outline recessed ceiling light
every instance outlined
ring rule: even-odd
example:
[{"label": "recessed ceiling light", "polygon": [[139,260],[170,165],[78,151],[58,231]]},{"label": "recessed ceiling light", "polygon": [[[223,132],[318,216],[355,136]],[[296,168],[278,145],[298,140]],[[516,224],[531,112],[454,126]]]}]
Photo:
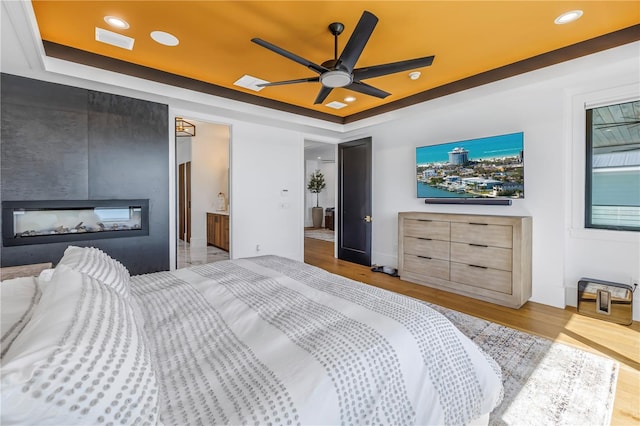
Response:
[{"label": "recessed ceiling light", "polygon": [[408,74],[410,79],[412,80],[416,80],[420,78],[421,74],[422,73],[418,71],[414,71]]},{"label": "recessed ceiling light", "polygon": [[105,16],[104,18],[105,22],[109,24],[110,26],[121,29],[127,29],[129,28],[129,24],[127,22],[120,18],[113,16]]},{"label": "recessed ceiling light", "polygon": [[154,31],[150,33],[151,38],[158,43],[168,46],[175,46],[179,44],[178,38],[171,34],[163,31]]},{"label": "recessed ceiling light", "polygon": [[325,106],[336,109],[340,109],[347,106],[348,105],[337,101],[333,101],[325,105]]},{"label": "recessed ceiling light", "polygon": [[559,25],[569,23],[574,21],[578,19],[583,15],[583,11],[581,10],[573,10],[562,14],[555,19],[554,23]]},{"label": "recessed ceiling light", "polygon": [[357,99],[353,96],[348,96],[344,98],[344,101],[347,102],[353,102]]}]

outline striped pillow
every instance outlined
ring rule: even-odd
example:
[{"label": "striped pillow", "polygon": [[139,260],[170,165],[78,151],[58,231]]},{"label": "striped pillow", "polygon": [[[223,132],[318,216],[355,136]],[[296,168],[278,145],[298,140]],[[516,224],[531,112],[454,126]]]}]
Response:
[{"label": "striped pillow", "polygon": [[129,286],[130,275],[125,266],[99,249],[92,247],[85,247],[69,246],[65,251],[63,256],[59,263],[61,265],[65,265],[79,272],[86,274],[99,281],[111,287],[125,297],[129,297],[130,293],[130,284]]}]

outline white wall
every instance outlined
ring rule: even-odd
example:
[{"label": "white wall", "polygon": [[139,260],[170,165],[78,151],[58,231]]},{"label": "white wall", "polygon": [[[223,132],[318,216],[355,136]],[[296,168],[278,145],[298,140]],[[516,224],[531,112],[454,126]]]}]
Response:
[{"label": "white wall", "polygon": [[176,147],[176,163],[179,164],[191,161],[191,137],[181,137],[177,138]]},{"label": "white wall", "polygon": [[232,125],[231,149],[231,244],[232,258],[248,257],[267,254],[276,254],[299,260],[304,258],[303,243],[304,168],[303,164],[304,138],[299,133],[265,126],[238,122]]},{"label": "white wall", "polygon": [[229,192],[228,180],[229,158],[229,126],[192,120],[196,127],[196,136],[190,138],[191,146],[191,235],[190,244],[195,247],[206,247],[206,213],[216,211],[218,193],[223,192],[227,197]]},{"label": "white wall", "polygon": [[[578,181],[584,173],[584,162],[572,155],[573,133],[581,124],[574,122],[573,114],[584,115],[584,107],[571,102],[578,95],[599,89],[631,84],[636,96],[640,93],[639,42],[456,94],[395,112],[396,120],[375,124],[376,118],[359,124],[359,129],[346,134],[345,141],[368,133],[373,139],[374,194],[373,199],[373,263],[397,266],[397,213],[401,211],[419,211],[533,216],[533,301],[559,307],[565,307],[565,293],[574,294],[580,276],[629,283],[630,276],[639,277],[640,243],[637,232],[609,232],[605,243],[597,232],[584,231],[577,234],[568,214],[574,189],[568,182]],[[415,147],[514,132],[523,131],[525,139],[525,200],[513,200],[513,206],[482,206],[426,205],[416,197],[415,168]],[[640,318],[638,296],[634,310],[636,319]],[[580,149],[584,149],[584,137],[579,141]]]}]

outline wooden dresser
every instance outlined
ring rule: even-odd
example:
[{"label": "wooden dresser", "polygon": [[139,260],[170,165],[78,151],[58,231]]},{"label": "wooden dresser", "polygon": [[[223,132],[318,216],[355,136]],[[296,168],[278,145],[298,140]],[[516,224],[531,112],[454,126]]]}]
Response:
[{"label": "wooden dresser", "polygon": [[500,216],[411,212],[400,212],[399,217],[398,267],[401,279],[518,309],[531,297],[531,237],[532,217]]},{"label": "wooden dresser", "polygon": [[229,252],[229,215],[221,213],[211,213],[207,212],[207,244],[215,246]]}]

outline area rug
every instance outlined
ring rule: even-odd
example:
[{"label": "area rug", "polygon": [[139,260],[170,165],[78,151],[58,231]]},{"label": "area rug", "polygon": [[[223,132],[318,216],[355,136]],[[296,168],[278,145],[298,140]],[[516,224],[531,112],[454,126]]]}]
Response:
[{"label": "area rug", "polygon": [[502,369],[505,396],[502,402],[490,415],[489,425],[610,425],[619,365],[616,361],[484,320],[432,304],[427,304],[444,315],[498,363]]},{"label": "area rug", "polygon": [[318,239],[326,241],[334,242],[334,231],[324,228],[315,228],[311,229],[305,229],[304,236],[307,238],[311,238]]}]

